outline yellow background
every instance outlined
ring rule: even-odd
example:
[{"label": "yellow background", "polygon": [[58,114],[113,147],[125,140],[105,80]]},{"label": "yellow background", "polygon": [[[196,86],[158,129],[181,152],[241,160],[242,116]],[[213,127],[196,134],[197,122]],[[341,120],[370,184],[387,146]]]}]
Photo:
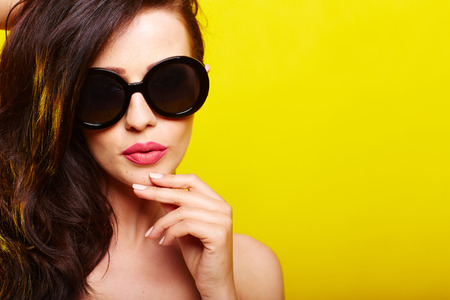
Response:
[{"label": "yellow background", "polygon": [[287,299],[325,300],[414,299],[427,300],[450,299],[450,142],[450,1],[428,0],[200,0],[207,20],[204,24],[207,43],[206,62],[213,66],[210,74],[212,85],[209,99],[197,116],[191,147],[179,172],[196,172],[234,206],[235,231],[249,234],[268,244],[278,255],[283,266]]}]

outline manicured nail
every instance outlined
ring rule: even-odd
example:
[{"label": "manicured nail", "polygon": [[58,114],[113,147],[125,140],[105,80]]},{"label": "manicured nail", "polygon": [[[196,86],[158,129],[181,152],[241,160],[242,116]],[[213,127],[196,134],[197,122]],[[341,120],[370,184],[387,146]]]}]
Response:
[{"label": "manicured nail", "polygon": [[151,233],[153,229],[153,225],[145,234],[145,237],[148,237]]},{"label": "manicured nail", "polygon": [[165,239],[165,235],[159,242],[160,245],[162,245]]},{"label": "manicured nail", "polygon": [[163,175],[158,173],[151,173],[149,174],[150,178],[155,179],[159,179],[163,177]]},{"label": "manicured nail", "polygon": [[134,184],[132,185],[133,189],[140,190],[144,190],[148,187],[143,185],[138,184]]}]

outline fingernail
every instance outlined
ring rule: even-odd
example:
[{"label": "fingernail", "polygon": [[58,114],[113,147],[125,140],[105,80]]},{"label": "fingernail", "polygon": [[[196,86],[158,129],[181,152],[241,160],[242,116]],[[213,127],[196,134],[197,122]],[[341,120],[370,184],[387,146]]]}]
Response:
[{"label": "fingernail", "polygon": [[163,175],[158,173],[151,173],[149,174],[150,178],[155,179],[159,179],[163,177]]},{"label": "fingernail", "polygon": [[151,233],[153,229],[153,225],[145,234],[145,237],[148,237]]},{"label": "fingernail", "polygon": [[140,190],[144,190],[148,187],[143,185],[138,184],[134,184],[132,185],[133,189]]},{"label": "fingernail", "polygon": [[160,245],[162,245],[165,239],[165,235],[159,242]]}]

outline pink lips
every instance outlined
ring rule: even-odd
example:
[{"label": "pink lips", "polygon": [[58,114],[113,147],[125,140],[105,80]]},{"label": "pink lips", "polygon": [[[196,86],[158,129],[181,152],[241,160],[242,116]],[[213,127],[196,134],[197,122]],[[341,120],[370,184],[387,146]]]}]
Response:
[{"label": "pink lips", "polygon": [[154,164],[160,160],[163,157],[167,150],[167,147],[157,143],[153,142],[146,143],[137,143],[133,145],[127,149],[122,153],[127,159],[134,163],[144,165],[150,164]]}]

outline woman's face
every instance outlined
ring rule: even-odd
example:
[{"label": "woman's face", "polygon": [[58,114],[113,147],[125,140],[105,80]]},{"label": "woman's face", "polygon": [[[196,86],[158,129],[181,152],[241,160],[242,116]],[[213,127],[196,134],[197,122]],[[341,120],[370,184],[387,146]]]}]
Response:
[{"label": "woman's face", "polygon": [[[133,183],[144,184],[150,184],[148,176],[150,172],[163,173],[174,173],[182,159],[188,146],[192,130],[193,116],[175,120],[164,118],[152,112],[141,93],[134,93],[132,97],[127,112],[121,120],[112,126],[102,130],[87,130],[83,131],[89,149],[96,161],[105,172],[109,182],[120,182],[130,187]],[[135,18],[127,29],[116,36],[102,51],[95,61],[92,67],[109,69],[117,73],[129,83],[140,82],[153,64],[172,56],[191,56],[189,37],[185,27],[175,14],[166,10],[158,9],[143,9]]]}]

